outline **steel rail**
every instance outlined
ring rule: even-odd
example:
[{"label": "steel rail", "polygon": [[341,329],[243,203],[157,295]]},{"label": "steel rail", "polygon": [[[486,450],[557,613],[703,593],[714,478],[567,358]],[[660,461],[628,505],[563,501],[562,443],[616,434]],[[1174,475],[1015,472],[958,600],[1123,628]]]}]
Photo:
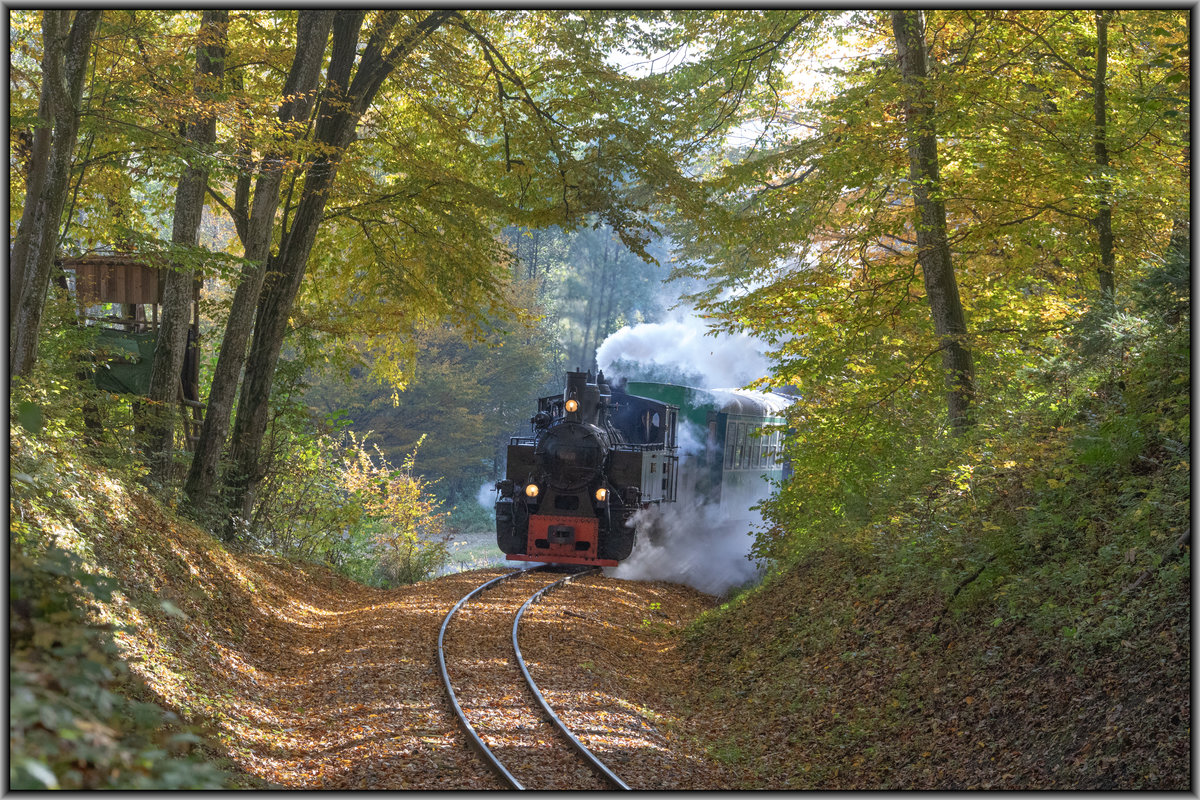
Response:
[{"label": "steel rail", "polygon": [[451,619],[457,611],[474,597],[502,582],[529,572],[542,571],[546,567],[536,567],[529,569],[517,569],[481,584],[457,602],[444,619],[439,631],[437,647],[439,664],[444,685],[454,712],[467,735],[469,743],[478,751],[492,769],[507,783],[515,789],[524,789],[523,785],[507,770],[482,740],[466,717],[451,685],[445,660],[444,643],[445,632]]},{"label": "steel rail", "polygon": [[592,568],[581,572],[569,575],[538,590],[525,602],[515,616],[512,628],[512,641],[517,663],[536,700],[551,722],[568,741],[577,752],[607,781],[618,789],[629,790],[631,789],[579,740],[551,708],[527,668],[521,652],[518,640],[518,632],[521,619],[526,610],[533,604],[540,601],[548,593],[567,584],[578,577],[599,572],[599,568]]}]

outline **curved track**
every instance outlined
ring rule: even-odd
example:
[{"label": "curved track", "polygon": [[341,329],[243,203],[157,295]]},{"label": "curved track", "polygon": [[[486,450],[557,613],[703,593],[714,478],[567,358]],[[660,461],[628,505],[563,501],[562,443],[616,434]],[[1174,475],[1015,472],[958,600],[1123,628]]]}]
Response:
[{"label": "curved track", "polygon": [[[585,747],[552,710],[534,681],[522,658],[518,640],[519,625],[526,610],[549,592],[566,584],[577,577],[598,572],[598,568],[574,572],[541,587],[526,599],[513,618],[511,643],[515,660],[543,716],[553,727],[560,739],[571,746],[603,783],[603,789],[626,789],[630,788],[599,759]],[[453,710],[468,738],[469,742],[507,785],[521,790],[526,787],[501,760],[479,734],[461,705],[451,683],[447,666],[445,640],[447,630],[456,613],[481,594],[519,576],[548,572],[554,568],[544,566],[522,570],[515,570],[485,582],[460,599],[445,617],[438,635],[438,657],[442,678]],[[569,751],[563,748],[563,759]]]}]

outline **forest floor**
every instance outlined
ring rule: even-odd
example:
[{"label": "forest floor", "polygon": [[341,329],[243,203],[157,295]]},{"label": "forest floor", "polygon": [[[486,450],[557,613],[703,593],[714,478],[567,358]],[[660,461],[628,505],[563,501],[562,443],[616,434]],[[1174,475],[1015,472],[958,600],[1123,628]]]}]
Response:
[{"label": "forest floor", "polygon": [[[324,568],[269,557],[229,554],[204,534],[163,514],[152,500],[135,496],[126,523],[103,538],[97,553],[127,588],[111,615],[131,627],[117,639],[149,696],[205,727],[220,751],[213,753],[245,788],[336,789],[501,789],[496,778],[469,747],[449,709],[437,668],[436,641],[442,618],[462,595],[504,566],[458,573],[395,590],[378,590],[349,581]],[[597,577],[555,594],[531,616],[532,633],[525,655],[541,685],[570,716],[578,709],[593,709],[595,727],[608,728],[613,741],[635,742],[640,761],[653,760],[658,769],[630,768],[629,783],[640,788],[711,789],[736,785],[737,777],[708,756],[692,723],[678,712],[691,667],[680,654],[681,628],[714,603],[714,599],[679,585],[617,581]],[[594,630],[593,637],[560,637],[557,633],[574,626]]]},{"label": "forest floor", "polygon": [[[637,788],[680,789],[1190,789],[1191,598],[1187,555],[1164,561],[1156,574],[1177,576],[1148,594],[1119,594],[1129,633],[1113,642],[1084,647],[1017,621],[947,614],[946,597],[925,582],[872,582],[882,565],[863,553],[830,545],[752,590],[724,602],[681,585],[595,578],[558,593],[534,614],[528,657],[540,682],[581,725],[624,740],[652,770],[629,770]],[[123,588],[96,620],[122,626],[115,638],[140,686],[133,693],[171,709],[208,733],[205,754],[226,768],[243,789],[469,789],[498,787],[452,719],[436,667],[435,639],[443,617],[466,590],[506,567],[476,569],[385,592],[356,583],[319,566],[229,551],[138,488],[129,488],[97,471],[81,471],[69,492],[78,516],[39,523],[60,538],[86,537],[79,551]]]},{"label": "forest floor", "polygon": [[[1067,660],[1050,656],[1031,632],[1001,628],[929,637],[939,617],[935,606],[858,597],[852,561],[830,552],[827,563],[811,563],[727,605],[681,585],[599,579],[553,595],[534,627],[555,632],[556,647],[535,636],[527,654],[541,683],[579,724],[631,740],[653,770],[632,770],[631,785],[650,789],[1189,788],[1190,646],[1186,624],[1144,632],[1149,646]],[[467,571],[388,591],[364,587],[321,567],[261,556],[229,554],[208,536],[164,513],[150,498],[132,494],[128,515],[97,544],[97,555],[127,588],[111,617],[131,627],[119,640],[149,696],[205,727],[218,749],[212,753],[244,788],[345,789],[469,789],[500,788],[455,725],[436,668],[436,637],[442,618],[463,593],[505,567]],[[583,721],[589,708],[600,712],[592,723]],[[562,676],[548,686],[542,676]]]}]

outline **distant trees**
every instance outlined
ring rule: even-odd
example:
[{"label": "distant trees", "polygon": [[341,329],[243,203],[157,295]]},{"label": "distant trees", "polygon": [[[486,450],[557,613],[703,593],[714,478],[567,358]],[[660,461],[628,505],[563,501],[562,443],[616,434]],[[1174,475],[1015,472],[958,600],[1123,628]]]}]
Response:
[{"label": "distant trees", "polygon": [[[484,340],[470,341],[460,327],[438,323],[413,335],[421,356],[403,391],[398,394],[370,376],[372,361],[383,356],[368,353],[363,364],[345,368],[346,381],[337,379],[336,371],[310,373],[311,388],[305,394],[306,402],[325,415],[344,413],[361,436],[369,433],[390,460],[400,461],[424,439],[415,462],[415,472],[437,482],[434,488],[450,507],[462,502],[472,504],[480,484],[500,477],[509,437],[527,430],[534,397],[550,377],[556,344],[546,323],[527,328],[512,320],[496,320],[496,330]],[[538,311],[535,282],[517,282],[514,304],[532,311]]]},{"label": "distant trees", "polygon": [[596,228],[579,230],[568,236],[569,248],[564,259],[549,275],[549,287],[559,326],[559,333],[567,367],[596,371],[595,352],[609,335],[622,326],[655,319],[661,314],[662,281],[667,275],[666,250],[661,240],[653,240],[648,252],[657,257],[658,263],[648,262],[625,247],[612,230],[605,225]]}]

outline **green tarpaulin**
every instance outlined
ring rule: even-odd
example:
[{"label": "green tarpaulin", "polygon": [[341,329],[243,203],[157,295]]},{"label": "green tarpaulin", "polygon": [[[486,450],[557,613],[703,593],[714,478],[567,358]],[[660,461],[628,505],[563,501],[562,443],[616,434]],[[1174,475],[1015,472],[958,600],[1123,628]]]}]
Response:
[{"label": "green tarpaulin", "polygon": [[99,388],[116,393],[145,395],[148,391],[157,336],[156,332],[136,333],[101,328],[97,335],[97,344],[112,353],[112,359],[98,366],[94,380]]}]

